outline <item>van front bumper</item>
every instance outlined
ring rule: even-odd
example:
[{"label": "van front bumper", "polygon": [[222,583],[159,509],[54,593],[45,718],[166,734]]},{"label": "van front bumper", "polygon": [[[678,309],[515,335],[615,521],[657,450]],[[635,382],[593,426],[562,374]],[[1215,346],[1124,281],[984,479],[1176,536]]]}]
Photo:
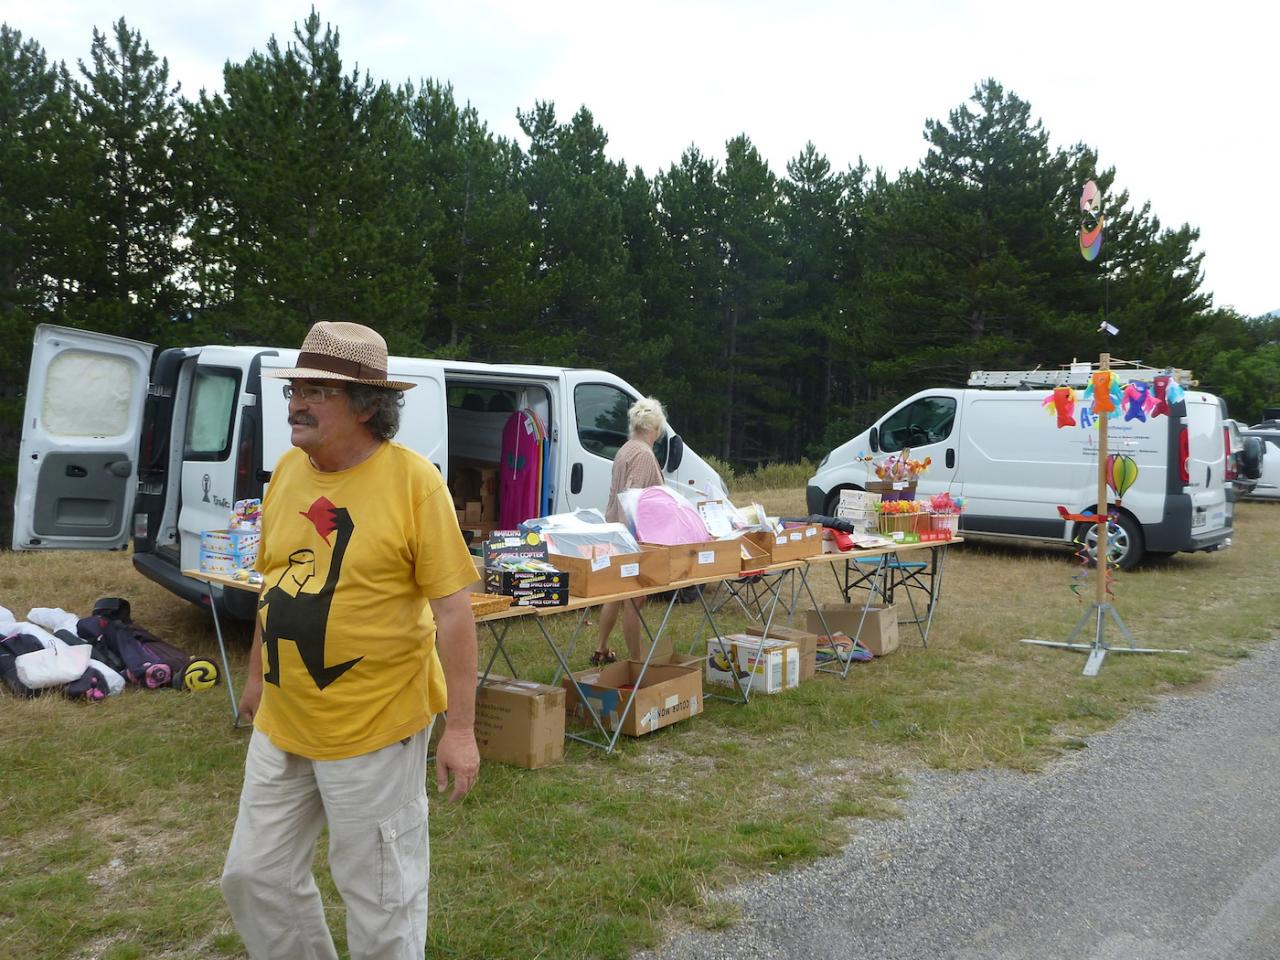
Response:
[{"label": "van front bumper", "polygon": [[814,485],[808,485],[806,489],[806,504],[809,515],[819,515],[824,513],[826,497],[826,492],[820,488]]}]

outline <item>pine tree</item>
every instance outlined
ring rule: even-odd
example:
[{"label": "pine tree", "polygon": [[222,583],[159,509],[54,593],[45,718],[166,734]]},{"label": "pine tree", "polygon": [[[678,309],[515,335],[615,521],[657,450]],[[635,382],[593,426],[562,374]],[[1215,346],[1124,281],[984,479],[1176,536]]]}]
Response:
[{"label": "pine tree", "polygon": [[283,49],[273,36],[264,53],[254,52],[242,63],[225,66],[223,93],[202,95],[188,106],[193,132],[193,190],[198,202],[191,232],[196,262],[192,276],[201,293],[202,323],[210,338],[281,343],[299,343],[309,325],[319,320],[346,319],[378,328],[395,352],[419,352],[432,292],[430,237],[434,227],[422,185],[414,181],[411,140],[404,93],[343,68],[337,31],[322,25],[314,10]]},{"label": "pine tree", "polygon": [[177,100],[178,87],[170,88],[168,66],[122,18],[114,24],[110,37],[94,29],[89,66],[80,61],[81,81],[74,86],[82,125],[94,155],[85,200],[88,246],[94,255],[82,283],[82,325],[135,338],[154,340],[180,336],[171,323],[183,310],[185,298],[178,284],[185,261],[184,246],[178,242],[185,218],[179,192],[183,178],[178,162],[183,134]]}]

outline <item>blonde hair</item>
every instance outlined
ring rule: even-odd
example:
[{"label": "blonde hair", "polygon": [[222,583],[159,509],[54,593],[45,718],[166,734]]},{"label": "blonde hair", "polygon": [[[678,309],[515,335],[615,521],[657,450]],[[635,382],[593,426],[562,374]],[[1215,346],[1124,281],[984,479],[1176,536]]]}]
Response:
[{"label": "blonde hair", "polygon": [[661,431],[666,423],[666,412],[662,404],[656,398],[648,397],[637,401],[628,409],[628,423],[630,432],[633,436],[639,432]]}]

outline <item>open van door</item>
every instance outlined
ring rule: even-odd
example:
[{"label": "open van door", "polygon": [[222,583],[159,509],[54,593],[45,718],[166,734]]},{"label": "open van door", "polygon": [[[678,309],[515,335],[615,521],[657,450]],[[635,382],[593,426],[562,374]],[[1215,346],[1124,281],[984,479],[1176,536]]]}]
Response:
[{"label": "open van door", "polygon": [[153,345],[102,334],[42,324],[36,329],[27,389],[14,508],[13,549],[118,549],[128,545],[137,481],[139,444]]}]

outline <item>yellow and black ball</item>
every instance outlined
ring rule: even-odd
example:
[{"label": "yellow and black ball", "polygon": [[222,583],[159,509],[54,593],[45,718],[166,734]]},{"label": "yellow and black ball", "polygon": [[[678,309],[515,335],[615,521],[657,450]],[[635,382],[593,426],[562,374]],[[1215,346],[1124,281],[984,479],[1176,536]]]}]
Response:
[{"label": "yellow and black ball", "polygon": [[217,684],[219,678],[217,666],[211,661],[206,659],[193,659],[182,675],[182,684],[185,689],[192,691],[198,691],[210,689]]}]

